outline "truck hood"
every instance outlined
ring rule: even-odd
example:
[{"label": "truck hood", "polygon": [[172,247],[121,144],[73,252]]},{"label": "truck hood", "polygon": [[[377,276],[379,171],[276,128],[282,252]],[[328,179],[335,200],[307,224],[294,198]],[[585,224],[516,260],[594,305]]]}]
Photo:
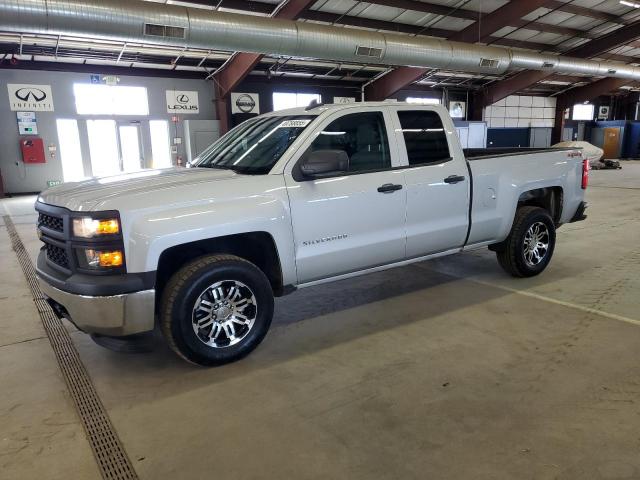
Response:
[{"label": "truck hood", "polygon": [[105,209],[111,200],[117,199],[121,201],[125,198],[158,191],[217,181],[234,179],[241,176],[230,170],[226,170],[202,168],[177,168],[146,170],[133,173],[114,176],[93,178],[85,181],[66,183],[48,189],[40,194],[39,201],[48,204],[63,207],[73,211],[88,211]]}]

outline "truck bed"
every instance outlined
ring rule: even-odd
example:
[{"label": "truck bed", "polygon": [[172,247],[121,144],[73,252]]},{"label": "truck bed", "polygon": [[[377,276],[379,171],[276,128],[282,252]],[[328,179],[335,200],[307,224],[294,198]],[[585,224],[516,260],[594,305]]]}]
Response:
[{"label": "truck bed", "polygon": [[582,159],[576,148],[490,148],[486,149],[470,149],[464,150],[472,177],[471,227],[467,244],[475,244],[505,238],[511,227],[521,193],[539,189],[552,188],[560,190],[563,204],[562,213],[558,223],[568,223],[585,195],[581,188],[582,170]]},{"label": "truck bed", "polygon": [[520,147],[510,148],[471,148],[463,149],[466,159],[470,161],[489,158],[490,157],[525,155],[529,154],[568,150],[576,150],[576,148],[530,148],[526,147],[524,148]]}]

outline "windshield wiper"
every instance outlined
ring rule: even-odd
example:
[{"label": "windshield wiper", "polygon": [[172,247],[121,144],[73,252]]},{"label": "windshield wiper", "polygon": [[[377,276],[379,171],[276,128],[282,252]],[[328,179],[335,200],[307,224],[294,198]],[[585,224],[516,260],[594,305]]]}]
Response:
[{"label": "windshield wiper", "polygon": [[206,165],[198,165],[198,167],[205,168],[212,168],[217,169],[237,171],[237,167],[232,166],[234,165],[214,164],[208,164]]}]

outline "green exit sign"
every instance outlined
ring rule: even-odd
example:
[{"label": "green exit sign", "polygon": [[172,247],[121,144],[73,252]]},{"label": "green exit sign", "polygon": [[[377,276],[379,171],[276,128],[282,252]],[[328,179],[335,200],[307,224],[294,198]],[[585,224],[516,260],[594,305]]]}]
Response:
[{"label": "green exit sign", "polygon": [[60,180],[48,180],[47,183],[47,187],[51,187],[62,184],[62,181]]}]

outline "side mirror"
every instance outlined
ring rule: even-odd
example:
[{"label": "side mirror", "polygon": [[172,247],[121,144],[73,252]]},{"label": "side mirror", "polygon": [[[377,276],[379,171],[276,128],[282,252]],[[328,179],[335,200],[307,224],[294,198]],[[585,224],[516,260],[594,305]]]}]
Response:
[{"label": "side mirror", "polygon": [[342,150],[331,150],[327,149],[314,151],[308,154],[303,160],[300,166],[300,170],[305,177],[319,177],[328,176],[331,174],[337,174],[346,172],[348,170],[349,160],[347,153]]}]

